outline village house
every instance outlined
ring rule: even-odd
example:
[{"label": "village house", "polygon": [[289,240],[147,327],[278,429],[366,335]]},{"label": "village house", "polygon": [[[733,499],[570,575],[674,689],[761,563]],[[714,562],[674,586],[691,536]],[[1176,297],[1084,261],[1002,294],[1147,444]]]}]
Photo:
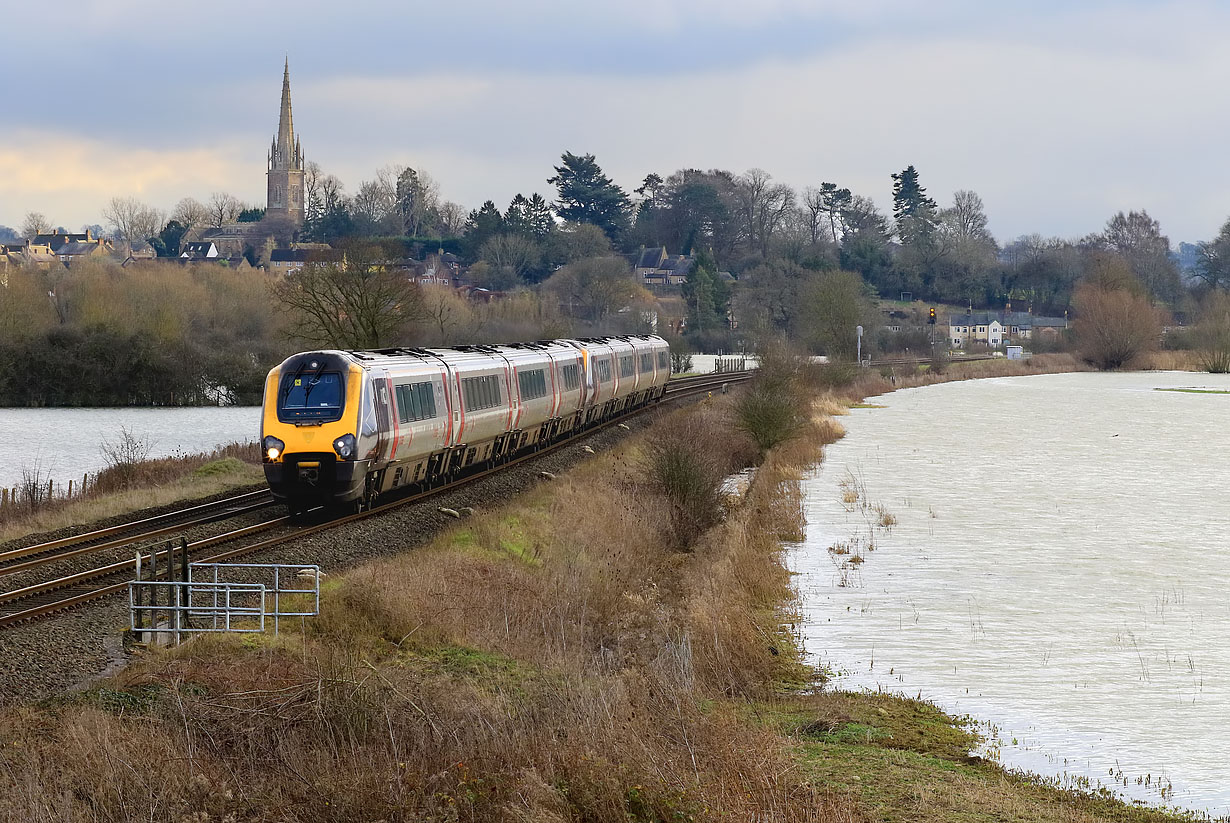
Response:
[{"label": "village house", "polygon": [[404,271],[410,279],[420,285],[437,285],[457,288],[462,285],[461,268],[458,257],[438,249],[436,253],[430,254],[422,261],[407,259],[398,264],[394,269]]},{"label": "village house", "polygon": [[1001,312],[974,312],[951,315],[948,319],[949,341],[953,347],[962,348],[972,343],[980,343],[996,349],[1007,341],[1025,341],[1042,338],[1053,339],[1059,337],[1068,326],[1067,318],[1036,316],[1029,312],[1014,312],[1006,310]]},{"label": "village house", "polygon": [[682,285],[695,264],[695,255],[668,255],[665,247],[646,248],[642,247],[634,261],[634,275],[645,285]]},{"label": "village house", "polygon": [[46,243],[36,243],[27,240],[17,243],[0,245],[0,266],[6,267],[11,266],[16,267],[26,265],[34,266],[44,270],[51,268],[52,264],[59,264],[59,260],[51,246]]},{"label": "village house", "polygon": [[322,248],[316,247],[309,248],[297,247],[299,248],[275,249],[270,252],[269,270],[278,274],[287,275],[300,271],[306,266],[323,266],[344,264],[345,259],[344,252],[327,247]]},{"label": "village house", "polygon": [[186,260],[210,260],[218,258],[220,254],[216,244],[211,241],[196,241],[183,244],[179,258]]}]

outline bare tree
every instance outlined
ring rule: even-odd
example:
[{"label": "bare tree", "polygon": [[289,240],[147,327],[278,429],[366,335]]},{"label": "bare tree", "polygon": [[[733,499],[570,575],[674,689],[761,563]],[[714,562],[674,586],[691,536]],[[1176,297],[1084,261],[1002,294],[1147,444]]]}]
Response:
[{"label": "bare tree", "polygon": [[437,212],[441,234],[446,237],[460,237],[463,233],[468,212],[459,204],[452,201],[445,201],[440,204]]},{"label": "bare tree", "polygon": [[550,247],[549,256],[552,260],[567,263],[589,258],[607,257],[611,252],[611,245],[608,237],[600,228],[592,224],[582,223],[566,223],[552,235],[548,242]]},{"label": "bare tree", "polygon": [[954,206],[941,211],[937,225],[937,244],[944,253],[950,256],[956,264],[968,272],[985,272],[996,264],[998,247],[988,228],[988,221],[981,198],[974,191],[962,190],[954,193]]},{"label": "bare tree", "polygon": [[28,212],[23,221],[21,232],[22,237],[26,239],[31,240],[38,235],[50,232],[53,227],[50,221],[42,214],[38,212]]},{"label": "bare tree", "polygon": [[808,208],[796,208],[790,210],[783,218],[774,235],[772,246],[776,254],[795,262],[801,262],[809,246],[816,246],[815,241],[809,239],[814,236],[810,212]]},{"label": "bare tree", "polygon": [[1230,295],[1220,290],[1212,290],[1205,297],[1193,335],[1200,364],[1207,371],[1213,373],[1230,373]]},{"label": "bare tree", "polygon": [[529,271],[538,265],[541,259],[541,252],[536,242],[530,238],[523,235],[505,233],[493,237],[487,240],[480,249],[479,257],[493,266],[509,269],[519,281]]},{"label": "bare tree", "polygon": [[170,219],[177,221],[185,228],[185,234],[190,233],[207,225],[210,219],[210,208],[194,198],[187,197],[180,200],[173,211]]},{"label": "bare tree", "polygon": [[1143,355],[1155,349],[1160,341],[1162,322],[1159,312],[1150,304],[1144,290],[1121,258],[1111,256],[1101,261],[1075,293],[1072,301],[1076,315],[1074,327],[1078,350],[1082,358],[1101,369],[1127,368],[1137,364]]},{"label": "bare tree", "polygon": [[399,234],[396,191],[395,183],[387,179],[387,174],[380,173],[375,180],[365,181],[360,185],[352,201],[352,213],[358,235]]},{"label": "bare tree", "polygon": [[305,210],[308,220],[323,213],[319,206],[320,188],[320,183],[323,173],[319,164],[314,161],[307,161],[304,170],[304,188]]},{"label": "bare tree", "polygon": [[134,198],[113,197],[103,209],[102,215],[112,226],[116,238],[131,242],[146,240],[157,235],[165,223],[165,213]]},{"label": "bare tree", "polygon": [[427,321],[426,339],[428,343],[436,345],[451,345],[464,342],[473,342],[486,323],[486,315],[457,291],[446,286],[430,285],[422,288],[424,313]]},{"label": "bare tree", "polygon": [[1230,289],[1230,220],[1226,220],[1215,239],[1199,243],[1199,258],[1195,275],[1211,289]]},{"label": "bare tree", "polygon": [[1127,212],[1119,212],[1109,220],[1104,232],[1086,239],[1089,244],[1117,252],[1127,260],[1133,272],[1142,282],[1153,297],[1173,303],[1179,299],[1182,289],[1177,267],[1169,257],[1170,245],[1169,238],[1161,234],[1159,222],[1151,217],[1145,210]]},{"label": "bare tree", "polygon": [[974,241],[988,243],[995,243],[988,229],[988,220],[983,202],[977,193],[969,190],[960,190],[954,193],[954,205],[945,211],[949,214],[949,223],[956,238],[961,241]]},{"label": "bare tree", "polygon": [[243,204],[235,197],[228,193],[219,191],[212,193],[207,204],[209,225],[219,228],[236,222],[239,214],[244,208]]},{"label": "bare tree", "polygon": [[[837,360],[855,361],[858,349],[857,328],[861,323],[869,323],[876,313],[866,297],[864,284],[860,276],[849,272],[832,271],[809,275],[798,287],[799,308],[794,323],[796,334],[816,351]],[[868,349],[865,341],[862,349]]]},{"label": "bare tree", "polygon": [[408,341],[415,334],[414,327],[425,318],[421,292],[418,285],[400,273],[392,272],[374,262],[380,256],[379,249],[351,246],[341,264],[310,263],[275,286],[275,294],[282,306],[290,315],[290,330],[293,335],[308,343],[345,349],[364,349],[379,348]]},{"label": "bare tree", "polygon": [[814,187],[808,186],[803,191],[802,206],[807,222],[812,244],[818,242],[822,217],[827,213],[826,203],[823,193]]},{"label": "bare tree", "polygon": [[543,283],[544,290],[556,295],[561,305],[568,314],[596,324],[609,314],[625,306],[638,296],[642,289],[633,277],[626,261],[619,257],[611,256],[578,260],[562,268]]},{"label": "bare tree", "polygon": [[763,254],[767,254],[769,243],[774,233],[794,207],[795,199],[793,190],[788,185],[771,183],[771,175],[761,169],[754,168],[738,178],[736,188],[740,215],[746,228],[749,241]]}]

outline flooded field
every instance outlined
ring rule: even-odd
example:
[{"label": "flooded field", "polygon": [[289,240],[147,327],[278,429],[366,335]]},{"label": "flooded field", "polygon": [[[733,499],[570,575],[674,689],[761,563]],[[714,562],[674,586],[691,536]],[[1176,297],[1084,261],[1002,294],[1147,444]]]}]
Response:
[{"label": "flooded field", "polygon": [[259,439],[260,407],[190,407],[186,408],[142,408],[0,409],[0,487],[12,487],[21,480],[23,469],[39,471],[40,476],[53,478],[58,486],[72,479],[79,483],[84,472],[94,473],[107,465],[101,450],[103,442],[117,443],[124,428],[151,445],[150,457],[207,452],[219,446],[235,442],[253,442]]},{"label": "flooded field", "polygon": [[885,408],[855,409],[843,420],[848,436],[828,449],[822,468],[805,484],[808,536],[791,556],[805,611],[804,638],[809,653],[834,671],[836,687],[878,689],[931,699],[949,711],[983,720],[990,747],[1006,765],[1040,773],[1069,786],[1105,786],[1133,798],[1230,815],[1230,774],[1225,730],[1230,729],[1230,516],[1224,503],[1230,484],[1230,377],[1185,373],[1059,374],[962,382],[901,391],[870,401]]}]

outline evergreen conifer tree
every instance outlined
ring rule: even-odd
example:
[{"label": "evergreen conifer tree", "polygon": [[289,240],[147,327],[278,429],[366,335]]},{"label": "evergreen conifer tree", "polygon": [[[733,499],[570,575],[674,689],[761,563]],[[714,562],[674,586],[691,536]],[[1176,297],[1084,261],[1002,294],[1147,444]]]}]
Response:
[{"label": "evergreen conifer tree", "polygon": [[605,175],[592,154],[580,156],[564,151],[561,166],[555,167],[556,175],[547,180],[558,188],[557,213],[566,220],[592,224],[600,227],[614,244],[628,227],[631,204],[627,195]]}]

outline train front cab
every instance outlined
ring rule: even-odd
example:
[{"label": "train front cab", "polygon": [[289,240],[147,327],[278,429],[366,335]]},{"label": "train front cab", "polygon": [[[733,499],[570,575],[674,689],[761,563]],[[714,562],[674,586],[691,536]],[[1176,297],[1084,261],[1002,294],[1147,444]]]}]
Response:
[{"label": "train front cab", "polygon": [[365,380],[363,370],[340,351],[321,351],[294,355],[270,371],[266,381],[262,419],[262,463],[271,492],[295,511],[315,505],[351,501],[362,498],[369,459],[359,459],[360,411],[364,407]]}]

